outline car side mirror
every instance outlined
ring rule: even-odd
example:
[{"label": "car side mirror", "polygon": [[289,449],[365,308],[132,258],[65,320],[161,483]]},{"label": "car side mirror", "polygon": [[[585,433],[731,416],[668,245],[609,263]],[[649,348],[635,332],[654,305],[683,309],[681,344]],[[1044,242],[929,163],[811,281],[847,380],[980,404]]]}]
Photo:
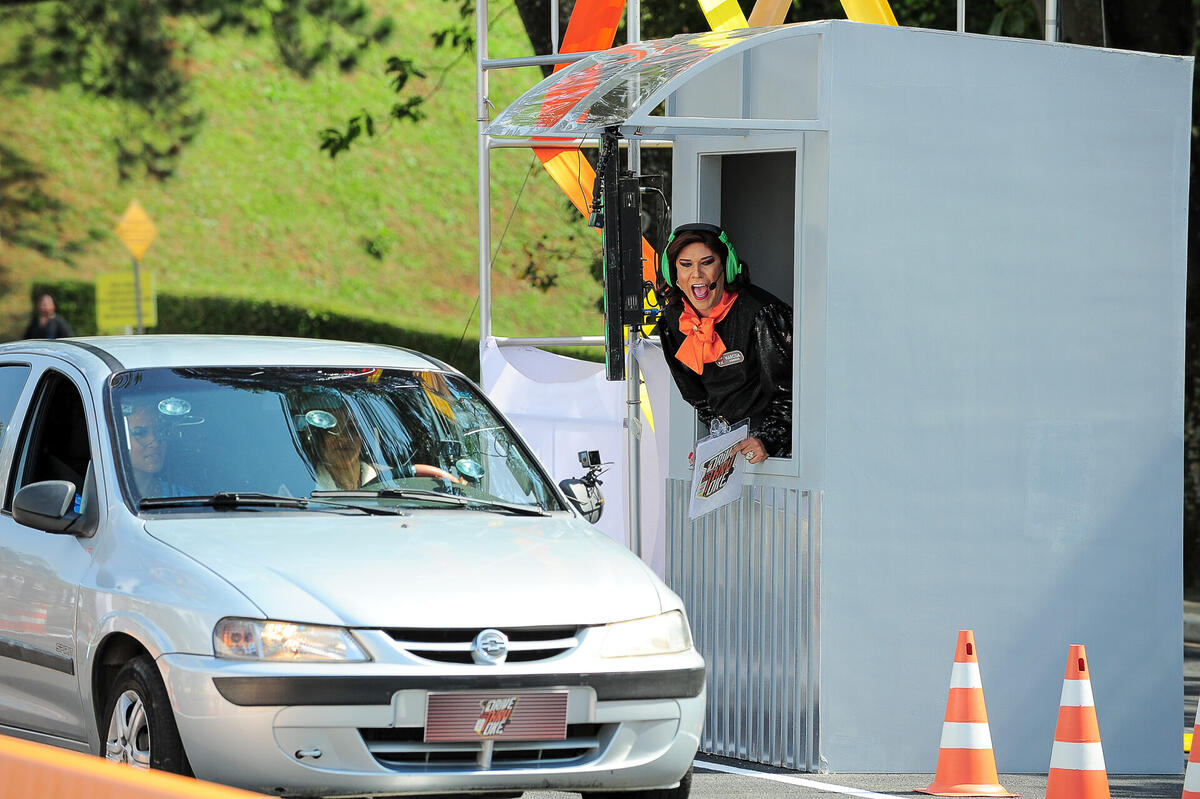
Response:
[{"label": "car side mirror", "polygon": [[22,525],[52,533],[73,533],[78,531],[70,529],[78,522],[82,524],[80,515],[72,510],[77,489],[73,483],[63,480],[51,480],[29,484],[20,489],[16,494],[13,501],[13,519]]},{"label": "car side mirror", "polygon": [[604,501],[597,482],[593,480],[589,481],[586,477],[582,479],[576,478],[564,479],[558,484],[571,503],[577,508],[587,521],[594,524],[600,519],[603,511]]}]

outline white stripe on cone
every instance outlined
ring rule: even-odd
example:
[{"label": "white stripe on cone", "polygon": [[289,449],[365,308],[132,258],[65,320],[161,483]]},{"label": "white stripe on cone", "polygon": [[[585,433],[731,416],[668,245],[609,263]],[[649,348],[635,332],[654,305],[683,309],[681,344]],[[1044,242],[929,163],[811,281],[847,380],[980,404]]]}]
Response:
[{"label": "white stripe on cone", "polygon": [[1090,680],[1081,680],[1065,679],[1063,685],[1060,702],[1060,706],[1079,707],[1094,706],[1094,700]]},{"label": "white stripe on cone", "polygon": [[944,722],[943,727],[940,746],[943,749],[992,749],[992,744],[990,736],[989,726],[986,722],[978,723]]},{"label": "white stripe on cone", "polygon": [[982,688],[978,662],[973,662],[965,663],[955,662],[952,668],[952,672],[950,684],[950,688]]},{"label": "white stripe on cone", "polygon": [[1057,769],[1095,771],[1104,771],[1105,767],[1101,743],[1097,742],[1080,743],[1076,742],[1063,742],[1055,740],[1053,744],[1050,764],[1050,768]]},{"label": "white stripe on cone", "polygon": [[1200,768],[1193,768],[1193,764],[1189,763],[1186,773],[1183,790],[1186,792],[1200,792]]}]

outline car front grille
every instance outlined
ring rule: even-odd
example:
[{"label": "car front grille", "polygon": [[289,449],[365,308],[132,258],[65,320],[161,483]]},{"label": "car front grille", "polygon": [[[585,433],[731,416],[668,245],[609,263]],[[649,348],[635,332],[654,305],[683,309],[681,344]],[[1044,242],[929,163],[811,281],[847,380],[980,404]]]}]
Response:
[{"label": "car front grille", "polygon": [[[358,730],[370,752],[382,766],[404,771],[476,770],[482,745],[474,742],[450,743],[425,743],[423,728],[371,728]],[[603,743],[609,739],[617,725],[575,724],[567,726],[566,739],[556,740],[495,742],[490,761],[490,770],[518,769],[552,766],[567,766],[584,764],[601,755]]]},{"label": "car front grille", "polygon": [[[472,664],[471,647],[476,635],[483,629],[450,629],[394,628],[386,631],[399,647],[416,657],[441,663]],[[533,628],[500,628],[509,639],[506,663],[531,662],[548,659],[562,654],[578,646],[580,629],[575,627],[537,627]]]}]

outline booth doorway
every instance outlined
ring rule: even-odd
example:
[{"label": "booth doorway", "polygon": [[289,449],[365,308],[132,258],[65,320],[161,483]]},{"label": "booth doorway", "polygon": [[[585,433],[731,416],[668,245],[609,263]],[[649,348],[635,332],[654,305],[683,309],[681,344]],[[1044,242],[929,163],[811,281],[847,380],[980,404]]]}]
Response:
[{"label": "booth doorway", "polygon": [[[819,594],[820,495],[798,480],[801,439],[793,435],[793,459],[771,459],[744,485],[740,501],[694,520],[689,518],[690,474],[673,474],[667,481],[667,582],[684,600],[697,645],[708,664],[708,708],[700,747],[702,752],[794,769],[819,770],[819,622],[816,598]],[[720,223],[749,267],[751,281],[799,310],[801,302],[800,186],[807,180],[797,170],[812,166],[803,143],[794,138],[776,149],[731,150],[729,140],[712,139],[676,144],[675,197],[677,209],[695,207],[698,221]],[[693,184],[680,167],[690,163],[697,165]],[[800,347],[797,337],[793,369],[799,369]],[[675,222],[691,221],[677,211]],[[708,434],[697,427],[695,437]]]},{"label": "booth doorway", "polygon": [[[749,265],[752,282],[791,304],[794,296],[795,252],[796,173],[797,159],[795,150],[701,155],[700,186],[701,219],[718,219],[734,243],[740,258]],[[719,198],[719,208],[706,207],[714,198]]]},{"label": "booth doorway", "polygon": [[[699,217],[701,221],[718,220],[734,245],[740,261],[747,265],[751,281],[795,308],[796,236],[797,150],[789,150],[701,154],[698,183]],[[695,433],[697,439],[709,433],[697,419]],[[792,452],[798,451],[794,442]]]}]

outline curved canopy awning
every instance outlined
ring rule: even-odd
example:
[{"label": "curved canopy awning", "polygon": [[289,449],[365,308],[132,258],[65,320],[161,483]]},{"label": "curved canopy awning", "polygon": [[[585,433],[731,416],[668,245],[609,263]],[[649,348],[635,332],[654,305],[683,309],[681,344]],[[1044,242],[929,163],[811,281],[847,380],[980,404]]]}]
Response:
[{"label": "curved canopy awning", "polygon": [[487,127],[486,134],[496,137],[588,138],[609,127],[618,127],[627,136],[672,137],[685,133],[745,135],[749,131],[776,132],[819,129],[820,41],[830,22],[678,35],[668,39],[629,44],[594,54],[551,75],[520,96]]}]

